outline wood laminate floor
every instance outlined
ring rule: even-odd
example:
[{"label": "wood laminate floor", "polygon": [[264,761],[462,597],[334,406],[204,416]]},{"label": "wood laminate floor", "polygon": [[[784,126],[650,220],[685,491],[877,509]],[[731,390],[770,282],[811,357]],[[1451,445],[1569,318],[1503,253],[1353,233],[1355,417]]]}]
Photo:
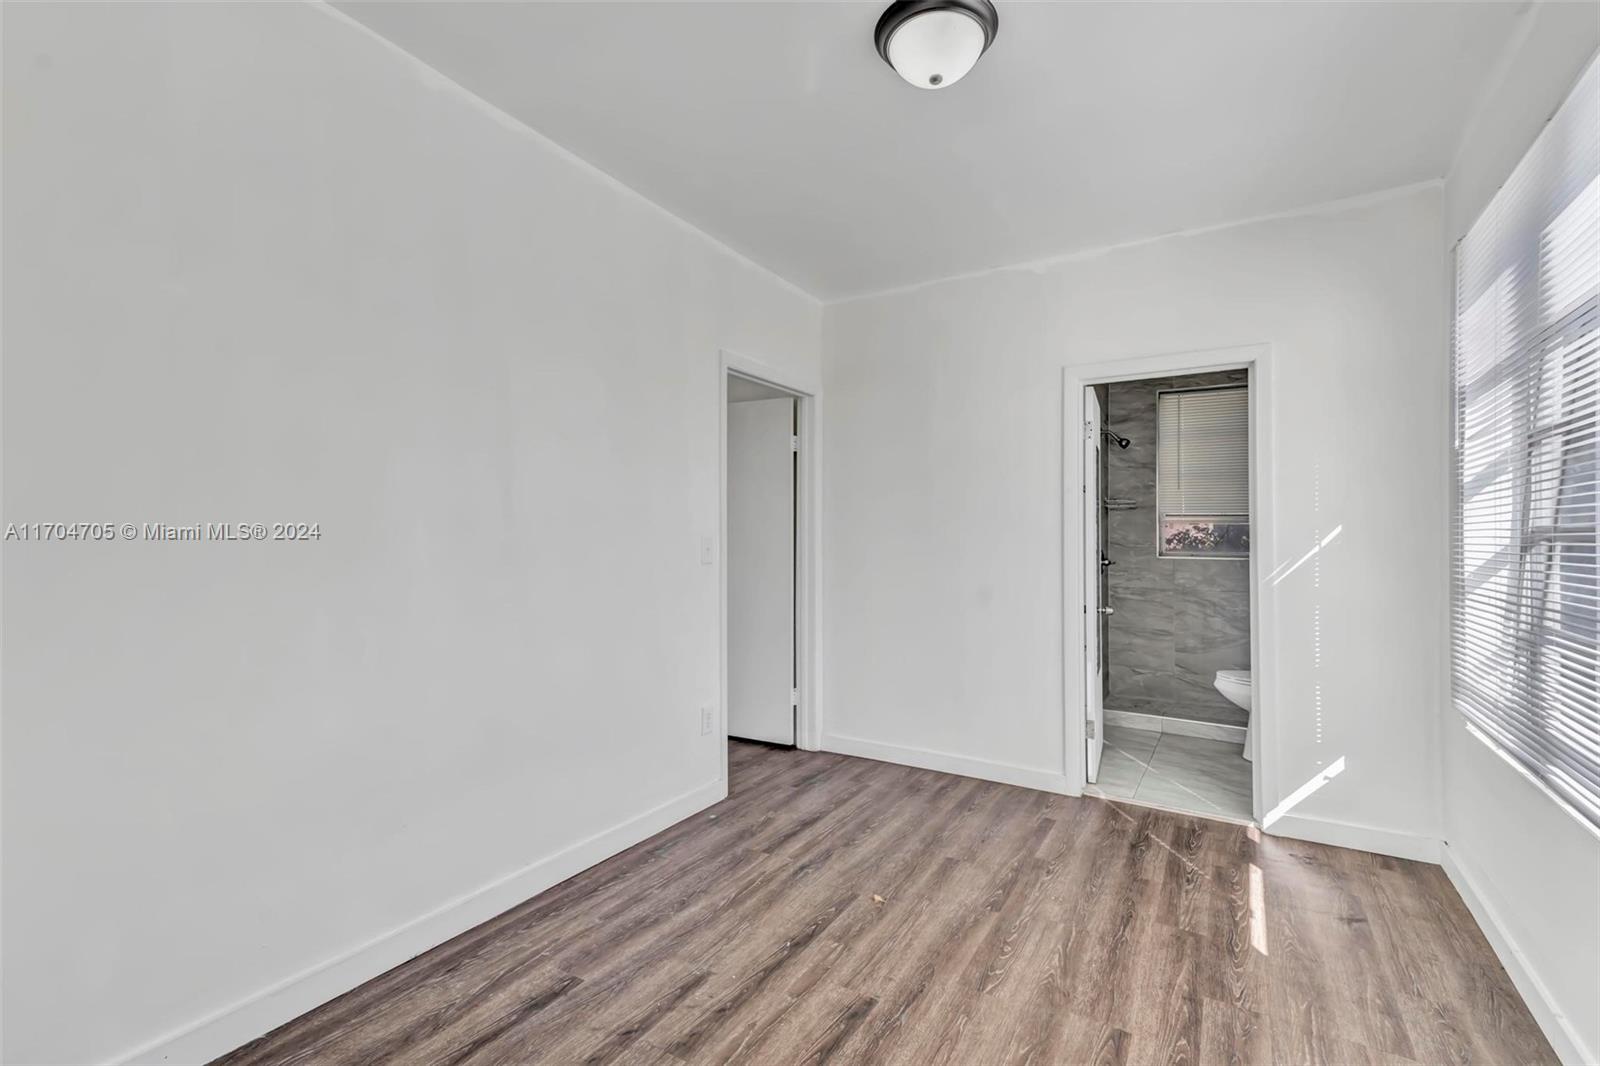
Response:
[{"label": "wood laminate floor", "polygon": [[227,1064],[350,1063],[891,1063],[980,1065],[995,1063],[1555,1063],[1555,1057],[1463,904],[1438,867],[1259,835],[1255,829],[1091,798],[1077,799],[866,760],[732,744],[729,799],[220,1059]]}]

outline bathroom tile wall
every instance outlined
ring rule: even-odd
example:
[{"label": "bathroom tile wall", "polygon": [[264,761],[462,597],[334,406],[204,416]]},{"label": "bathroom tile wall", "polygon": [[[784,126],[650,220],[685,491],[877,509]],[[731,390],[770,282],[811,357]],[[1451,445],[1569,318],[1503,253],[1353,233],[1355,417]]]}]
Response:
[{"label": "bathroom tile wall", "polygon": [[1105,450],[1104,497],[1129,502],[1129,507],[1108,506],[1104,513],[1106,553],[1113,565],[1106,569],[1106,600],[1115,609],[1105,625],[1106,706],[1112,709],[1243,725],[1247,715],[1216,692],[1212,683],[1217,669],[1249,669],[1249,565],[1244,559],[1161,558],[1157,553],[1156,468],[1158,390],[1245,381],[1244,371],[1110,384],[1105,393],[1106,426],[1132,442],[1125,450],[1108,441]]}]

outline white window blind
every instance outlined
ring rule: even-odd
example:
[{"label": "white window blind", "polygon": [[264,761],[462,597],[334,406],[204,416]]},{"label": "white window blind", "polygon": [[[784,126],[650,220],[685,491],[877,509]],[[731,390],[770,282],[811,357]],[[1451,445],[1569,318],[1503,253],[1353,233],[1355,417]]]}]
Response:
[{"label": "white window blind", "polygon": [[1600,407],[1600,69],[1593,64],[1457,249],[1453,356],[1455,495],[1452,610],[1453,703],[1482,733],[1596,824],[1600,824],[1600,645],[1597,635],[1597,483]]},{"label": "white window blind", "polygon": [[1240,386],[1158,392],[1158,510],[1162,516],[1244,516],[1249,513],[1248,424],[1247,389]]}]

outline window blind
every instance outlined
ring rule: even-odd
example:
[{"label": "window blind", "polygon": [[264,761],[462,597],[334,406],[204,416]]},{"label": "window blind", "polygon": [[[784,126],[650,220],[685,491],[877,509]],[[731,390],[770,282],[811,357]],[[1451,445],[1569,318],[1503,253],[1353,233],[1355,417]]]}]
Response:
[{"label": "window blind", "polygon": [[1452,556],[1452,683],[1454,706],[1485,735],[1594,823],[1600,824],[1600,644],[1597,634],[1597,488],[1600,484],[1600,144],[1600,69],[1593,64],[1457,248],[1453,354],[1455,498]]},{"label": "window blind", "polygon": [[1240,385],[1201,389],[1158,392],[1158,510],[1162,516],[1243,516],[1249,513],[1248,450],[1248,390]]}]

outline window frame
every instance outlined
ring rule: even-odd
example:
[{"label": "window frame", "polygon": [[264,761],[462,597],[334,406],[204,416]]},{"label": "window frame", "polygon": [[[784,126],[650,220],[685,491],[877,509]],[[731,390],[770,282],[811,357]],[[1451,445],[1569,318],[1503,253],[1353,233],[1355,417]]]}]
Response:
[{"label": "window frame", "polygon": [[[1162,509],[1161,472],[1161,410],[1163,398],[1169,395],[1204,392],[1239,391],[1245,396],[1243,427],[1247,455],[1250,447],[1250,401],[1249,382],[1228,381],[1202,385],[1157,388],[1155,400],[1156,450],[1155,467],[1155,545],[1157,558],[1178,560],[1229,561],[1249,560],[1250,555],[1251,516],[1248,503],[1245,512],[1235,513],[1213,511],[1167,512]],[[1246,547],[1241,551],[1170,551],[1166,545],[1165,526],[1170,518],[1197,524],[1226,524],[1244,526]],[[1247,461],[1244,482],[1246,500],[1250,497],[1249,466]]]},{"label": "window frame", "polygon": [[[1470,732],[1592,832],[1600,834],[1600,546],[1600,279],[1558,234],[1569,211],[1581,211],[1571,232],[1591,232],[1600,222],[1600,154],[1591,141],[1584,154],[1550,161],[1574,126],[1592,122],[1600,92],[1591,66],[1454,249],[1449,364],[1451,396],[1451,496],[1448,637],[1450,704]],[[1492,310],[1481,320],[1476,308],[1487,299]]]}]

